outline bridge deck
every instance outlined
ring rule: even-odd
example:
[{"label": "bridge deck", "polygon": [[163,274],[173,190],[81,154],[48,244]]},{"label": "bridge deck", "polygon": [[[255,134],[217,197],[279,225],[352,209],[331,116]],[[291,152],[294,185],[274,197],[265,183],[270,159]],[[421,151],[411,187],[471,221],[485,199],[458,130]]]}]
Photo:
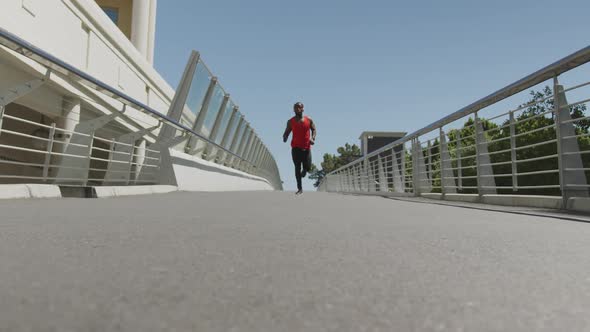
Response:
[{"label": "bridge deck", "polygon": [[586,313],[590,303],[590,224],[568,220],[367,197],[308,192],[298,198],[291,193],[243,192],[239,193],[185,193],[97,200],[83,199],[0,201],[0,330],[145,331],[175,330],[224,331],[346,331],[475,330],[479,331],[582,330],[590,329],[590,316]]}]

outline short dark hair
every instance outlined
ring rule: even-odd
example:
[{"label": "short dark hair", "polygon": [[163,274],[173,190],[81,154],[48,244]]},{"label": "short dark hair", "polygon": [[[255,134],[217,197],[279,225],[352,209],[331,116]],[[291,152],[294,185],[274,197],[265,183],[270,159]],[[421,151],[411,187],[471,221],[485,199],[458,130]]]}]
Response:
[{"label": "short dark hair", "polygon": [[299,106],[301,107],[305,107],[304,106],[302,102],[297,102],[292,106],[295,108]]}]

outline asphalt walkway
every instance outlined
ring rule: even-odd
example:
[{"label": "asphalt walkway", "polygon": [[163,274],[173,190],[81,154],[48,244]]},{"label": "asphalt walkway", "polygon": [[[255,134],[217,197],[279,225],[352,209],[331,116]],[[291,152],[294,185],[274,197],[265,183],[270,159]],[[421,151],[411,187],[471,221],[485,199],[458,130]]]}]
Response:
[{"label": "asphalt walkway", "polygon": [[575,331],[590,330],[590,223],[544,216],[527,215],[382,198],[306,192],[302,197],[284,192],[179,193],[107,199],[77,199],[0,201],[0,332],[11,331]]}]

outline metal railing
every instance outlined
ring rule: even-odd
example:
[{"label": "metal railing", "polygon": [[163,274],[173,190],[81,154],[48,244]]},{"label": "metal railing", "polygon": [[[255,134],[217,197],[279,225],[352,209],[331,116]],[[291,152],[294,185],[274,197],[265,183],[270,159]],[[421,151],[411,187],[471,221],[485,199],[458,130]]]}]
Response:
[{"label": "metal railing", "polygon": [[[23,82],[6,91],[0,91],[0,183],[34,182],[49,183],[65,183],[73,185],[142,184],[161,184],[162,152],[172,147],[197,157],[267,179],[275,189],[282,189],[281,179],[273,156],[247,123],[236,106],[199,57],[194,65],[197,74],[182,82],[175,96],[168,114],[163,114],[29,43],[0,27],[0,45],[32,60],[46,68],[47,75]],[[39,107],[26,96],[44,84],[57,91],[65,90],[54,82],[50,82],[50,75],[73,88],[62,93],[63,101],[59,106],[49,102]],[[209,87],[196,103],[199,83]],[[183,96],[183,86],[188,89]],[[181,111],[174,114],[175,108]]]},{"label": "metal railing", "polygon": [[[590,116],[586,115],[586,106],[590,99],[590,82],[584,82],[564,88],[559,81],[563,74],[590,61],[589,46],[443,118],[326,175],[320,186],[321,190],[340,192],[373,193],[388,195],[434,195],[443,200],[454,194],[476,196],[480,202],[485,195],[536,195],[560,197],[560,208],[568,208],[568,199],[575,197],[588,197],[590,186],[587,179],[590,175]],[[521,92],[535,87],[542,90],[524,96]],[[501,104],[520,105],[515,107],[505,107]]]}]

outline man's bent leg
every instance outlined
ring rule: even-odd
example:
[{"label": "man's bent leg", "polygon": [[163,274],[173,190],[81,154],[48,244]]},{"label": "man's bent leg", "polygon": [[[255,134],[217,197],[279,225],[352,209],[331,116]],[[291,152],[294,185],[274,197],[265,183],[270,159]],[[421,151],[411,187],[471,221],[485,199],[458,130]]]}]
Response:
[{"label": "man's bent leg", "polygon": [[303,156],[302,160],[303,168],[302,177],[305,178],[311,167],[311,150],[303,150]]}]

